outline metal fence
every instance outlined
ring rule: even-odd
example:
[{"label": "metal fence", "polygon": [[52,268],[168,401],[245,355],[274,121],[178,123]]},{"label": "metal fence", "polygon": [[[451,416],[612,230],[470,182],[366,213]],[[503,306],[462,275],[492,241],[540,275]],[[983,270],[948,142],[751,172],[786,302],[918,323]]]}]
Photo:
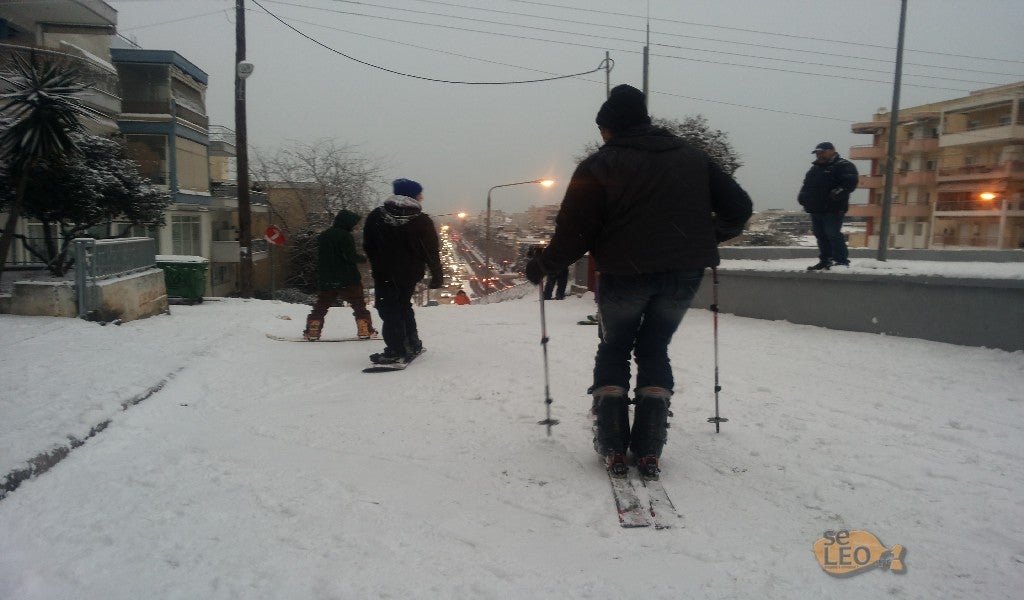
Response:
[{"label": "metal fence", "polygon": [[156,240],[145,237],[97,240],[92,238],[81,238],[74,240],[75,272],[75,280],[78,302],[79,316],[81,317],[98,307],[98,295],[95,283],[100,280],[122,276],[155,267],[156,263]]}]

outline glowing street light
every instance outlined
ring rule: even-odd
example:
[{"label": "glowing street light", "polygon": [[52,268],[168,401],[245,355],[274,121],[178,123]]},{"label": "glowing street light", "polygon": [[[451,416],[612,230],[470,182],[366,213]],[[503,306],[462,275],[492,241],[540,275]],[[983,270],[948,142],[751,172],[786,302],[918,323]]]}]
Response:
[{"label": "glowing street light", "polygon": [[550,187],[556,182],[551,179],[538,179],[534,180],[492,186],[488,191],[486,205],[485,236],[485,257],[484,264],[489,276],[490,270],[490,241],[491,197],[491,193],[495,188],[514,186],[528,184],[539,184],[545,187]]},{"label": "glowing street light", "polygon": [[995,193],[989,192],[985,192],[980,194],[979,193],[979,197],[983,200],[988,201],[994,200],[997,197]]}]

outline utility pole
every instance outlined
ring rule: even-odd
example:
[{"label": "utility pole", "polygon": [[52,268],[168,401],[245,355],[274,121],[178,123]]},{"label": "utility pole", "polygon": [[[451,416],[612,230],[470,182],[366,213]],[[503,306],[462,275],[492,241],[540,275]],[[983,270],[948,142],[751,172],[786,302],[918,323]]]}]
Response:
[{"label": "utility pole", "polygon": [[645,104],[645,107],[649,108],[648,94],[649,90],[649,60],[650,16],[650,1],[648,0],[647,7],[646,41],[643,51],[643,92]]},{"label": "utility pole", "polygon": [[248,166],[245,79],[251,71],[251,66],[245,63],[246,52],[245,39],[245,11],[244,0],[236,0],[236,67],[235,90],[235,128],[236,132],[237,190],[240,252],[239,284],[241,297],[250,298],[253,294],[253,277],[250,190]]},{"label": "utility pole", "polygon": [[907,0],[901,0],[901,12],[900,17],[892,102],[888,138],[887,158],[882,211],[877,256],[877,260],[885,262],[887,252],[889,235],[895,162],[899,105],[900,101],[900,94]]}]

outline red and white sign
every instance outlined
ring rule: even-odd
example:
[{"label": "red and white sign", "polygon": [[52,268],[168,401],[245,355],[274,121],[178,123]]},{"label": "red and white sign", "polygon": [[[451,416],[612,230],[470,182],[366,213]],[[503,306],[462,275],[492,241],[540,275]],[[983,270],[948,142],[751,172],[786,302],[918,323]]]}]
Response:
[{"label": "red and white sign", "polygon": [[270,225],[265,232],[265,239],[272,244],[281,246],[285,244],[286,239],[284,234],[279,227],[275,225]]}]

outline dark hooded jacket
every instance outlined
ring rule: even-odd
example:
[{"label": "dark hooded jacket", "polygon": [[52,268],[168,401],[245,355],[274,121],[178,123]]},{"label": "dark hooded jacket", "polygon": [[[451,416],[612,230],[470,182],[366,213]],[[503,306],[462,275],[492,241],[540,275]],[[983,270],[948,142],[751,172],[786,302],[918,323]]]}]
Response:
[{"label": "dark hooded jacket", "polygon": [[598,271],[611,274],[641,274],[710,267],[719,264],[717,243],[739,235],[753,209],[749,195],[705,153],[664,129],[647,124],[620,131],[594,154],[580,163],[572,177],[559,211],[554,236],[540,258],[541,269],[546,273],[556,273],[589,251],[595,260]]},{"label": "dark hooded jacket", "polygon": [[848,209],[849,196],[858,186],[858,171],[853,163],[836,154],[826,163],[813,162],[811,167],[806,174],[798,197],[798,201],[808,213],[839,212],[845,213]]},{"label": "dark hooded jacket", "polygon": [[432,278],[440,281],[443,274],[439,252],[439,238],[433,222],[421,209],[420,203],[412,198],[396,195],[387,199],[382,206],[375,208],[367,218],[364,228],[363,247],[370,261],[373,277],[376,285],[386,282],[393,282],[403,286],[413,286],[424,277],[425,270],[429,268]]},{"label": "dark hooded jacket", "polygon": [[367,258],[357,252],[353,236],[351,232],[361,219],[361,216],[351,211],[342,209],[336,216],[332,226],[318,236],[318,289],[323,291],[334,290],[361,283],[361,277],[356,263],[366,262]]}]

